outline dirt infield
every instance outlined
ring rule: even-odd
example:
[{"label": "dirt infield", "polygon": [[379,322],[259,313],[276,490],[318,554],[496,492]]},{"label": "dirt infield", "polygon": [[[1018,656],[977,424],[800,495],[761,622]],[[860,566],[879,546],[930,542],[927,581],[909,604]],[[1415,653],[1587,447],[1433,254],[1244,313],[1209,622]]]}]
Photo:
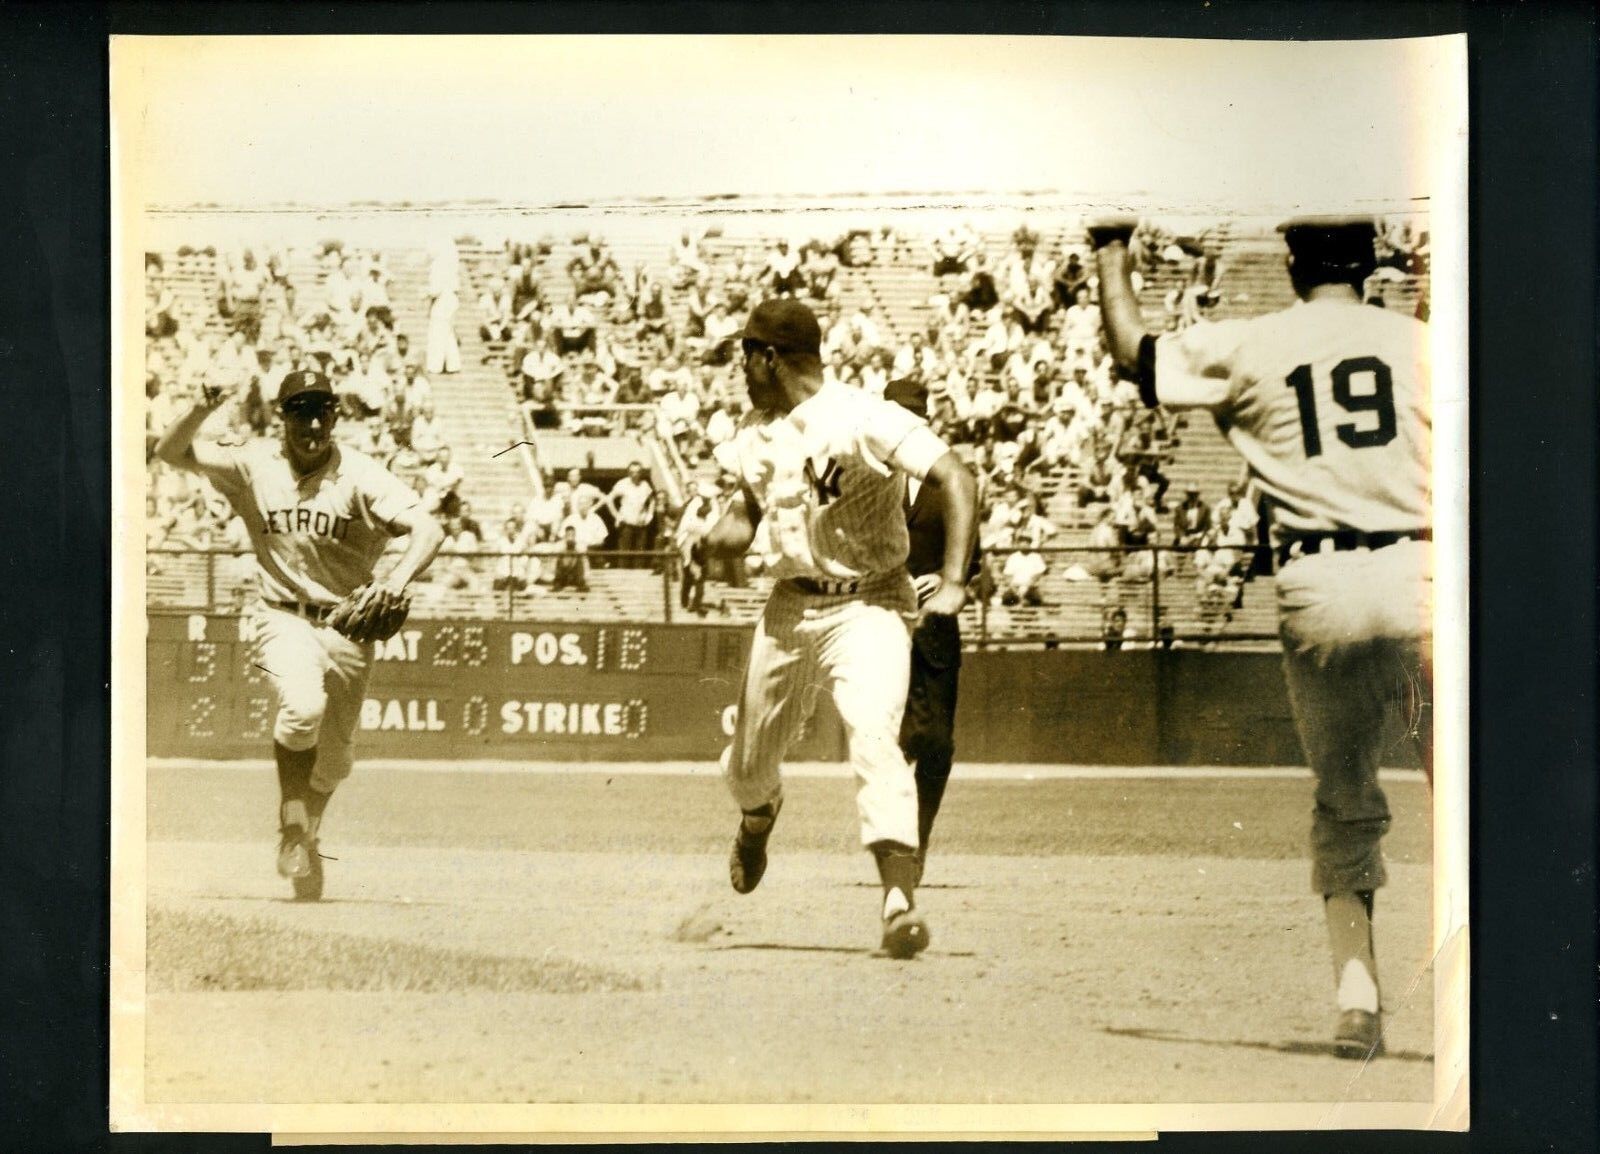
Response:
[{"label": "dirt infield", "polygon": [[930,951],[910,964],[876,956],[876,887],[869,858],[855,848],[851,782],[831,777],[792,780],[767,879],[747,898],[728,889],[725,856],[732,812],[714,777],[360,771],[335,800],[327,818],[328,901],[296,905],[272,870],[274,781],[264,769],[152,768],[149,795],[147,1098],[153,1102],[900,1102],[1427,1101],[1432,1087],[1432,990],[1428,954],[1427,792],[1419,779],[1392,782],[1391,885],[1380,895],[1377,925],[1391,1053],[1364,1066],[1329,1056],[1331,976],[1303,852],[1310,782],[1296,779],[972,780],[953,784],[922,899],[934,932]]}]

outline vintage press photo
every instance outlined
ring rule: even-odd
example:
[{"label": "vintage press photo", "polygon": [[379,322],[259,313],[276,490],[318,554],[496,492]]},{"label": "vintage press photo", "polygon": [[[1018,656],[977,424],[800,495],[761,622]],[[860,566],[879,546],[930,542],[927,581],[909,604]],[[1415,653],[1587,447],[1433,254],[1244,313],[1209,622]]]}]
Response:
[{"label": "vintage press photo", "polygon": [[[333,1135],[1034,1135],[1206,1128],[1463,1128],[1467,1121],[1465,40],[1322,43],[935,37],[120,38],[112,42],[116,440],[112,1125]],[[383,590],[349,615],[335,607],[359,587]]]}]

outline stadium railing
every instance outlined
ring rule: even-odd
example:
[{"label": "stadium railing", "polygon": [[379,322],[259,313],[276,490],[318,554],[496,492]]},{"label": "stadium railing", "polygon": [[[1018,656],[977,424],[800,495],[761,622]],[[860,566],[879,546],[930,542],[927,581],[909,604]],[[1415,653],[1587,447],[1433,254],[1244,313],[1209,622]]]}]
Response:
[{"label": "stadium railing", "polygon": [[[989,549],[961,621],[968,648],[1105,646],[1111,648],[1276,645],[1276,608],[1271,576],[1257,576],[1266,546],[1230,546],[1204,573],[1196,566],[1200,547],[1161,545],[1134,547],[1044,546],[1034,550]],[[671,549],[631,552],[601,549],[584,552],[586,590],[550,587],[559,551],[548,547],[512,553],[489,550],[441,554],[424,578],[413,585],[413,613],[421,618],[452,617],[506,620],[672,622],[679,620],[715,625],[750,624],[759,614],[772,578],[758,574],[735,586],[714,578],[705,583],[703,601],[685,586],[681,554]],[[255,563],[249,551],[154,548],[146,553],[147,608],[163,612],[232,613],[244,611],[255,595]],[[1005,559],[1018,552],[1037,552],[1048,566],[1037,582],[1037,598],[1006,596]]]}]

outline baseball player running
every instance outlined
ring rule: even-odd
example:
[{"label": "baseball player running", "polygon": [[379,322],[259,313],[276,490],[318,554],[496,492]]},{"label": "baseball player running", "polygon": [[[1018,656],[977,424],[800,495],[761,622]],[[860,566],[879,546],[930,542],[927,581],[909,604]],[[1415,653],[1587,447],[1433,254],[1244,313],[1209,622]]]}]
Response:
[{"label": "baseball player running", "polygon": [[808,307],[793,299],[772,299],[755,306],[742,333],[746,384],[753,407],[733,441],[744,491],[706,537],[706,551],[715,556],[742,556],[764,519],[771,541],[769,568],[777,580],[757,628],[744,677],[733,738],[722,759],[724,776],[742,813],[730,860],[730,880],[737,893],[752,892],[767,866],[766,844],[783,801],[780,763],[814,707],[817,689],[831,691],[843,723],[855,775],[862,843],[874,856],[883,887],[881,948],[894,958],[911,958],[929,944],[928,926],[916,907],[918,813],[913,770],[897,746],[910,668],[910,628],[918,600],[905,566],[909,547],[904,508],[906,475],[938,493],[947,533],[939,585],[922,606],[925,615],[949,617],[960,611],[975,529],[975,481],[922,419],[863,391],[823,380],[818,320]]},{"label": "baseball player running", "polygon": [[[224,398],[210,391],[165,431],[154,451],[167,464],[203,475],[224,495],[246,526],[257,560],[261,598],[252,607],[255,663],[267,673],[278,694],[273,746],[281,792],[278,870],[301,900],[318,900],[323,892],[323,870],[317,835],[331,794],[352,769],[352,741],[372,663],[372,643],[337,631],[353,603],[387,602],[394,631],[404,618],[405,589],[436,555],[444,532],[422,508],[419,497],[372,458],[331,441],[338,405],[327,377],[315,371],[295,371],[284,376],[276,398],[283,425],[282,443],[264,439],[231,449],[195,437]],[[373,582],[373,570],[389,539],[408,535],[405,552],[382,582]]]},{"label": "baseball player running", "polygon": [[1130,276],[1127,242],[1135,225],[1126,219],[1100,222],[1088,230],[1097,252],[1105,330],[1118,367],[1138,384],[1145,403],[1209,409],[1234,448],[1242,455],[1272,514],[1284,669],[1295,723],[1317,783],[1311,837],[1313,890],[1323,897],[1336,981],[1336,1053],[1363,1059],[1383,1050],[1380,998],[1371,927],[1374,893],[1386,880],[1381,844],[1391,816],[1377,776],[1388,722],[1397,712],[1409,723],[1431,783],[1431,569],[1429,372],[1425,323],[1362,303],[1363,282],[1375,269],[1372,218],[1301,218],[1284,224],[1289,273],[1300,303],[1264,317],[1195,325],[1158,338],[1145,333]]},{"label": "baseball player running", "polygon": [[[923,615],[913,630],[909,686],[899,738],[900,748],[914,766],[918,808],[917,876],[919,885],[925,868],[929,838],[944,796],[953,762],[953,740],[962,646],[958,616]],[[920,602],[943,586],[941,572],[947,538],[938,492],[912,478],[907,481],[906,519],[909,538],[908,568]],[[927,387],[916,379],[892,381],[885,390],[885,398],[922,417],[927,411]],[[974,549],[965,580],[970,582],[978,570],[978,549]]]}]

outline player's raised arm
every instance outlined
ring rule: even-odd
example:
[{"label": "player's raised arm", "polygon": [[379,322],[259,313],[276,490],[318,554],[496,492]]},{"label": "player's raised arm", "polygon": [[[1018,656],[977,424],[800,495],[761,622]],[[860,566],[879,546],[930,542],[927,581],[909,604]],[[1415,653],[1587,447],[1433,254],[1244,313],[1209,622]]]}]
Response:
[{"label": "player's raised arm", "polygon": [[226,396],[221,389],[204,389],[200,400],[195,402],[164,431],[154,447],[154,455],[163,462],[175,468],[212,475],[229,470],[233,462],[231,451],[210,441],[196,440],[203,423],[224,403]]},{"label": "player's raised arm", "polygon": [[954,453],[947,451],[930,468],[924,481],[940,495],[945,530],[944,551],[939,587],[923,606],[925,614],[952,616],[960,612],[965,600],[965,583],[975,541],[977,522],[977,487],[973,476]]},{"label": "player's raised arm", "polygon": [[1095,252],[1099,278],[1099,292],[1104,332],[1108,348],[1121,374],[1137,382],[1149,375],[1148,371],[1141,375],[1141,347],[1150,347],[1137,297],[1132,284],[1132,269],[1128,243],[1137,222],[1127,217],[1112,217],[1093,222],[1087,228]]}]

